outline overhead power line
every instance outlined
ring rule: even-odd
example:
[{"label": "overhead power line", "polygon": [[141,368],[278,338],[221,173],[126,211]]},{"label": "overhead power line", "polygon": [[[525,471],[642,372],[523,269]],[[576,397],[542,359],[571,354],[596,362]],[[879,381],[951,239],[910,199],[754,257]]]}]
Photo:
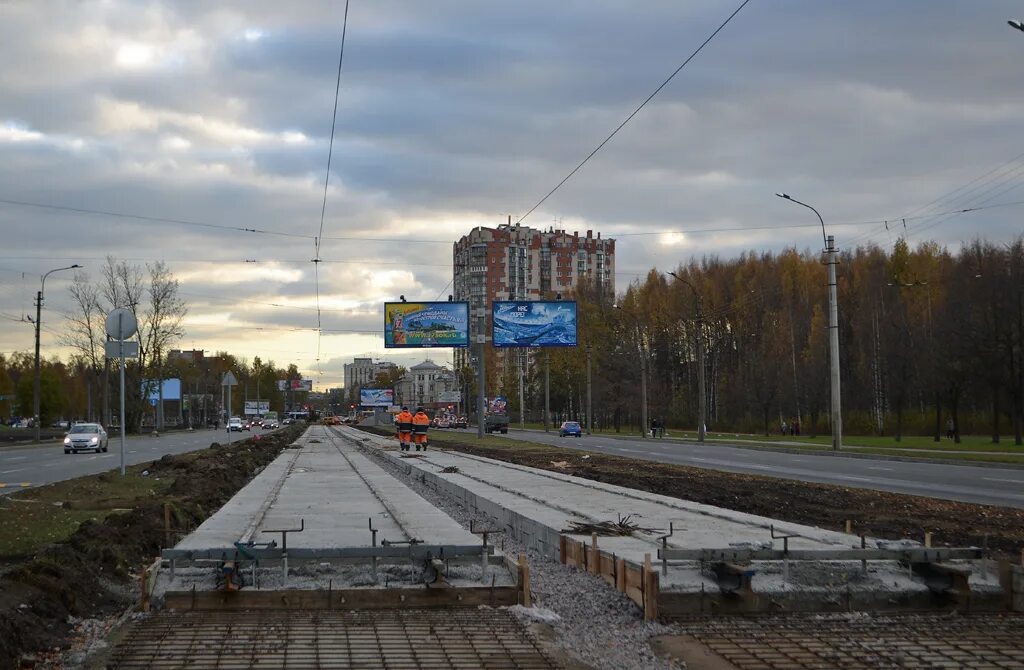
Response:
[{"label": "overhead power line", "polygon": [[104,216],[125,219],[132,219],[146,221],[225,230],[306,239],[312,239],[312,236],[255,228],[251,228],[172,218],[127,213],[51,204],[4,198],[0,198],[0,204],[4,204],[34,208],[68,212],[72,213]]},{"label": "overhead power line", "polygon": [[744,0],[741,4],[693,52],[622,122],[563,179],[524,214],[518,219],[517,223],[521,223],[573,176],[646,106],[685,66],[702,51],[727,24],[751,1]]}]

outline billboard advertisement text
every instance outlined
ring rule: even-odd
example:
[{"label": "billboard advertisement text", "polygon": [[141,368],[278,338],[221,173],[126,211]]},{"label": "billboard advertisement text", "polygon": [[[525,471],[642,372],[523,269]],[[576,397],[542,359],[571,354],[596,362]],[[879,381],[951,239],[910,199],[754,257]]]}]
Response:
[{"label": "billboard advertisement text", "polygon": [[469,345],[469,315],[468,302],[459,302],[391,303],[385,303],[385,348],[457,347],[465,347]]},{"label": "billboard advertisement text", "polygon": [[372,389],[360,388],[360,405],[372,407],[391,407],[394,403],[394,393],[392,389]]},{"label": "billboard advertisement text", "polygon": [[492,321],[493,327],[492,338],[494,347],[546,347],[577,346],[577,303],[572,301],[493,301]]}]

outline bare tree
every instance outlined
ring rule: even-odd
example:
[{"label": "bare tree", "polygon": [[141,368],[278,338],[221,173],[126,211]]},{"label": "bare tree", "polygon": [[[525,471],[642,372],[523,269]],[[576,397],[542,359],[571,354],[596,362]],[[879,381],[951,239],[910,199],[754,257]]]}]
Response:
[{"label": "bare tree", "polygon": [[[95,409],[93,405],[93,386],[99,379],[100,369],[105,363],[104,343],[106,339],[104,328],[105,311],[101,303],[100,288],[91,282],[87,272],[77,272],[74,277],[70,290],[73,301],[73,309],[66,314],[67,326],[61,337],[62,343],[74,349],[88,371],[87,378],[87,414],[89,420],[95,420]],[[104,389],[102,413],[105,423],[107,415],[107,397]]]},{"label": "bare tree", "polygon": [[149,300],[140,321],[140,339],[146,351],[148,356],[149,368],[155,375],[158,385],[157,428],[163,430],[163,364],[166,353],[172,344],[184,335],[182,324],[188,308],[179,295],[179,283],[162,260],[148,265],[149,283],[147,290]]}]

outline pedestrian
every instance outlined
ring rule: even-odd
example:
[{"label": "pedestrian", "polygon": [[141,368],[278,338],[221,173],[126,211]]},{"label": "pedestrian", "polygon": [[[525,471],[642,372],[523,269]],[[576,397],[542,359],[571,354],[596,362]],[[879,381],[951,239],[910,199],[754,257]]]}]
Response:
[{"label": "pedestrian", "polygon": [[427,450],[427,433],[430,423],[430,419],[422,407],[419,407],[412,421],[416,448],[416,451]]},{"label": "pedestrian", "polygon": [[653,438],[657,438],[658,423],[657,419],[651,419],[650,429],[651,437]]},{"label": "pedestrian", "polygon": [[801,432],[801,425],[798,417],[793,424],[793,434],[796,436],[800,436]]},{"label": "pedestrian", "polygon": [[946,427],[946,435],[947,439],[954,439],[955,435],[955,426],[954,421],[952,417],[950,417],[947,422]]},{"label": "pedestrian", "polygon": [[412,438],[413,424],[413,416],[406,406],[402,406],[401,411],[396,418],[396,422],[401,451],[409,451]]},{"label": "pedestrian", "polygon": [[782,418],[780,427],[781,429],[781,433],[784,437],[787,433],[787,429],[788,427],[786,421]]}]

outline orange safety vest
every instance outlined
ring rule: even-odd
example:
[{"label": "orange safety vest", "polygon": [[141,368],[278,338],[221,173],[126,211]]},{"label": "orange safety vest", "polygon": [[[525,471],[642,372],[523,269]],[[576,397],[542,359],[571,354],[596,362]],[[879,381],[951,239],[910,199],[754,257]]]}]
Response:
[{"label": "orange safety vest", "polygon": [[413,415],[408,411],[402,411],[397,416],[398,431],[407,433],[412,431],[413,427]]},{"label": "orange safety vest", "polygon": [[429,427],[430,421],[429,417],[424,412],[419,412],[413,417],[414,431],[418,434],[426,434]]}]

